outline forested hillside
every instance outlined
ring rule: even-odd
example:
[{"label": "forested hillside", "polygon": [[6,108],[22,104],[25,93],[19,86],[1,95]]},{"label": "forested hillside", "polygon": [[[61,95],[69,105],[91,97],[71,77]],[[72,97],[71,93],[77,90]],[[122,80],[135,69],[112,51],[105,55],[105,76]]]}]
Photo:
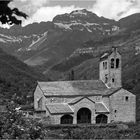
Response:
[{"label": "forested hillside", "polygon": [[7,54],[0,49],[0,97],[1,97],[0,101],[4,103],[6,99],[7,100],[15,100],[19,103],[26,104],[27,98],[28,98],[31,100],[32,95],[36,85],[36,81],[39,80],[46,80],[42,74],[40,74],[34,70],[33,69],[22,62],[15,57]]}]

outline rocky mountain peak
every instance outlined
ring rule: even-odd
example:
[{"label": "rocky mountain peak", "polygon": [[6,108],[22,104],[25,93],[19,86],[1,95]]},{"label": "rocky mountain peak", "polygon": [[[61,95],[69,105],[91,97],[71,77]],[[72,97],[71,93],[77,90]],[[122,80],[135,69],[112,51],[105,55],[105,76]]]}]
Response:
[{"label": "rocky mountain peak", "polygon": [[56,26],[56,28],[59,28],[66,31],[68,30],[75,31],[75,30],[82,31],[86,31],[91,33],[95,32],[94,33],[105,35],[103,34],[110,34],[115,31],[119,29],[118,25],[117,27],[117,22],[113,20],[107,19],[102,17],[98,17],[96,14],[89,11],[85,9],[81,9],[83,10],[77,10],[70,12],[72,13],[67,14],[57,15],[58,16],[54,17],[53,22]]},{"label": "rocky mountain peak", "polygon": [[[83,10],[76,10],[71,12],[70,15],[75,15],[88,16],[89,14],[93,14],[93,13],[85,9],[81,9]],[[95,15],[96,15],[96,14],[95,13]]]},{"label": "rocky mountain peak", "polygon": [[54,17],[53,22],[56,23],[70,23],[75,21],[76,22],[87,22],[85,21],[92,22],[94,19],[95,21],[100,18],[95,14],[85,9],[81,9],[83,10],[75,10],[68,14],[56,15],[58,16]]}]

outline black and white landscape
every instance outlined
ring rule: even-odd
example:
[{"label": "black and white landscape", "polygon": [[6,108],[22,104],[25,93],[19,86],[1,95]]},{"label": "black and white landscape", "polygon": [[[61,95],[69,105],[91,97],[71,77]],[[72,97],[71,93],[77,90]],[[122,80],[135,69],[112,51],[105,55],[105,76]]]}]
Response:
[{"label": "black and white landscape", "polygon": [[[25,26],[14,25],[8,29],[0,27],[0,98],[0,103],[3,104],[9,100],[21,105],[33,105],[33,94],[38,80],[39,81],[49,81],[70,80],[70,75],[73,70],[74,73],[74,80],[92,80],[99,79],[99,60],[101,55],[112,48],[112,46],[117,46],[122,56],[122,81],[123,87],[137,96],[136,119],[140,121],[140,60],[140,13],[135,13],[117,20],[103,17],[85,9],[78,9],[73,11],[55,16],[52,21],[46,21],[31,23]],[[77,135],[74,137],[65,137],[68,138],[82,138]],[[134,133],[140,136],[137,129]]]}]

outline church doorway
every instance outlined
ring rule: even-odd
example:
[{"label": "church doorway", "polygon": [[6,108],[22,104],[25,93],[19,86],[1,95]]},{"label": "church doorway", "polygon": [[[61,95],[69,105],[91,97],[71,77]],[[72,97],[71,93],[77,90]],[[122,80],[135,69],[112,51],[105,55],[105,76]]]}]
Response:
[{"label": "church doorway", "polygon": [[73,124],[73,117],[70,115],[63,115],[61,118],[61,122],[59,123],[64,124]]},{"label": "church doorway", "polygon": [[107,121],[108,117],[106,115],[102,114],[98,115],[96,118],[96,122],[97,124],[102,123],[107,123]]},{"label": "church doorway", "polygon": [[91,111],[87,108],[81,108],[77,113],[77,124],[84,123],[91,123]]}]

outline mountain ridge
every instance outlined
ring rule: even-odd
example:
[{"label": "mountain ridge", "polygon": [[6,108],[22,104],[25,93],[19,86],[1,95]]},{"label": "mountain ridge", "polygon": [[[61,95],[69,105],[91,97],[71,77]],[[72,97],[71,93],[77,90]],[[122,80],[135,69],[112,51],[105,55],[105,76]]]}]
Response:
[{"label": "mountain ridge", "polygon": [[[16,41],[14,42],[10,41],[8,44],[6,39],[1,38],[0,43],[2,43],[1,48],[8,53],[14,55],[20,59],[28,64],[34,66],[39,64],[35,62],[44,63],[46,63],[46,65],[51,62],[47,60],[52,61],[53,64],[57,58],[59,62],[60,61],[66,57],[62,51],[60,53],[58,57],[57,55],[57,51],[61,50],[65,50],[65,47],[68,46],[72,48],[70,53],[67,51],[64,52],[68,55],[67,56],[78,48],[81,47],[82,42],[86,41],[90,39],[98,39],[101,37],[107,36],[116,30],[118,30],[117,26],[114,20],[110,20],[102,17],[101,18],[99,17],[95,14],[84,9],[85,10],[76,10],[80,12],[81,12],[80,15],[74,11],[69,14],[60,15],[55,17],[54,18],[52,22],[41,22],[40,24],[36,23],[31,24],[24,27],[16,26],[16,25],[10,28],[9,30],[7,29],[4,31],[0,29],[1,33],[6,33],[7,31],[8,37],[9,37],[13,38],[11,39]],[[34,42],[38,42],[39,46],[40,47],[33,46],[31,49],[30,46]],[[53,60],[52,56],[50,59],[50,52],[54,52],[52,53],[55,54],[55,60]],[[43,41],[41,41],[43,36],[45,32],[48,32],[48,34]],[[46,52],[44,57],[44,53],[40,54],[42,51],[44,47],[45,52]],[[80,17],[81,13],[84,13],[84,16]],[[35,61],[34,61],[30,58],[34,58]],[[66,22],[68,18],[68,22],[66,24]],[[5,41],[7,43],[5,43],[1,41]],[[96,21],[96,23],[93,22]],[[75,43],[70,43],[73,42]],[[8,47],[11,46],[10,48]]]},{"label": "mountain ridge", "polygon": [[16,103],[23,104],[29,103],[32,101],[33,97],[33,92],[36,85],[36,81],[39,80],[47,80],[44,75],[35,70],[19,60],[15,57],[7,54],[3,51],[0,49],[0,88],[0,95],[1,99],[0,100],[0,104],[5,104],[8,100],[8,102],[15,101]]},{"label": "mountain ridge", "polygon": [[[114,36],[120,36],[122,33],[122,36],[128,32],[130,32],[139,28],[139,22],[138,17],[140,17],[140,13],[134,14],[124,18],[117,21],[109,19],[102,17],[98,17],[96,14],[86,10],[87,9],[75,10],[70,13],[66,13],[61,15],[58,15],[50,22],[33,23],[23,27],[15,25],[9,29],[4,29],[6,30],[0,28],[1,33],[0,36],[0,47],[6,52],[15,56],[22,61],[27,64],[33,66],[43,66],[42,73],[46,69],[50,68],[71,56],[79,49],[84,49],[83,44],[88,41],[92,40],[101,42],[102,39],[107,38]],[[135,21],[135,26],[134,24]]]}]

